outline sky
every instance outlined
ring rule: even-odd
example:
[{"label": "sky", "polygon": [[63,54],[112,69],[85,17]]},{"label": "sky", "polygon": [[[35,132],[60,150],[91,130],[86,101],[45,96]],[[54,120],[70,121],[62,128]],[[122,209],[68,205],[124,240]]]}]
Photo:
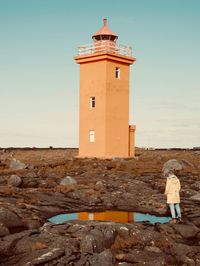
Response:
[{"label": "sky", "polygon": [[99,1],[89,0],[0,0],[0,147],[78,147],[79,115],[79,67],[74,60],[79,45],[92,43],[91,37],[103,24],[103,18],[107,18],[108,27],[119,36],[118,43],[129,45],[133,50],[133,55],[138,61],[131,67],[130,94],[130,124],[136,124],[136,147],[173,148],[191,148],[200,145],[200,10],[200,0],[103,0]]}]

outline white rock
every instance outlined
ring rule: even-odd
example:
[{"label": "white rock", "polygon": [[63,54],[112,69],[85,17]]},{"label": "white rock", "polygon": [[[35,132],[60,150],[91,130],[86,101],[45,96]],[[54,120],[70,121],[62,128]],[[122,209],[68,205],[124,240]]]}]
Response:
[{"label": "white rock", "polygon": [[16,160],[15,158],[11,160],[10,165],[10,169],[13,170],[19,170],[24,169],[28,166],[27,165],[18,160]]},{"label": "white rock", "polygon": [[65,185],[65,186],[73,184],[76,184],[77,182],[73,177],[67,176],[65,177],[61,180],[60,185]]},{"label": "white rock", "polygon": [[21,182],[22,184],[22,179],[17,175],[11,175],[9,179],[8,180],[8,185],[10,185],[14,187],[16,187],[20,186]]}]

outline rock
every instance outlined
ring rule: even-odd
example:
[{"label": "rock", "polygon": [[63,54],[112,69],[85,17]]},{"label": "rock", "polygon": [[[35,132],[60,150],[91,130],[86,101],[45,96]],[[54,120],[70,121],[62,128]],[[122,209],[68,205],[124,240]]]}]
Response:
[{"label": "rock", "polygon": [[6,185],[8,182],[8,176],[6,175],[2,175],[4,176],[0,176],[0,185]]},{"label": "rock", "polygon": [[192,238],[194,239],[200,231],[197,227],[192,224],[175,224],[174,227],[175,231],[179,233],[182,237],[188,239],[192,239]]},{"label": "rock", "polygon": [[15,212],[13,212],[10,210],[3,207],[0,207],[0,223],[3,223],[7,228],[11,228],[23,226],[24,225],[21,219],[17,216]]},{"label": "rock", "polygon": [[8,180],[8,185],[15,187],[19,187],[21,185],[22,181],[22,179],[17,175],[11,175],[11,176]]},{"label": "rock", "polygon": [[199,193],[195,194],[195,195],[190,197],[190,199],[196,201],[200,201],[200,193]]},{"label": "rock", "polygon": [[57,179],[59,174],[54,172],[50,173],[52,172],[48,173],[46,173],[46,176],[47,178],[56,180]]},{"label": "rock", "polygon": [[105,248],[106,241],[105,240],[104,236],[102,232],[96,228],[92,230],[91,229],[90,233],[93,237],[94,235],[95,243],[95,252],[99,253],[103,251]]},{"label": "rock", "polygon": [[37,229],[41,227],[41,223],[37,220],[34,220],[28,219],[24,221],[25,224],[28,229]]},{"label": "rock", "polygon": [[30,172],[26,174],[26,178],[32,178],[30,179],[38,178],[40,177],[36,174],[37,173],[30,171],[32,172]]},{"label": "rock", "polygon": [[36,180],[32,179],[33,180],[28,179],[24,178],[26,179],[23,179],[23,188],[35,188],[39,186],[40,182],[38,180],[40,179]]},{"label": "rock", "polygon": [[115,168],[116,168],[116,164],[113,162],[108,162],[106,166],[105,167],[106,170],[111,170]]},{"label": "rock", "polygon": [[103,189],[105,186],[105,181],[104,183],[101,179],[100,181],[97,181],[95,185],[95,188],[98,190]]},{"label": "rock", "polygon": [[[37,166],[37,170],[28,169],[21,171],[19,175],[23,181],[20,189],[12,186],[7,186],[7,180],[14,171],[7,168],[12,158],[8,159],[7,167],[0,166],[0,265],[4,266],[21,265],[72,265],[76,266],[89,265],[151,265],[155,266],[166,265],[199,265],[200,259],[200,212],[199,173],[196,167],[199,163],[199,157],[190,151],[140,151],[141,155],[139,160],[131,159],[120,160],[78,159],[67,159],[66,152],[61,160],[58,155],[64,151],[53,149],[49,155],[47,150],[26,151],[21,149],[15,152],[15,157],[32,165]],[[168,223],[164,224],[157,224],[130,222],[86,221],[72,220],[57,224],[47,222],[50,217],[61,214],[70,213],[87,212],[91,213],[107,211],[125,211],[154,214],[160,216],[168,216],[164,193],[165,180],[159,176],[163,163],[170,158],[177,158],[184,168],[181,183],[181,206],[184,222],[175,224]],[[67,175],[79,181],[76,185],[59,185],[60,181]],[[124,218],[128,220],[128,214],[124,213]],[[186,163],[183,162],[178,158],[184,159]],[[187,163],[191,162],[195,167]],[[83,175],[79,176],[81,170]],[[163,157],[160,160],[159,154]]]},{"label": "rock", "polygon": [[94,254],[92,258],[91,257],[90,262],[91,264],[89,265],[102,266],[113,266],[114,264],[114,259],[112,254],[110,250],[106,250],[98,254]]},{"label": "rock", "polygon": [[85,235],[81,241],[80,246],[80,250],[85,253],[91,253],[96,252],[97,248],[97,244],[96,240],[94,236],[89,234],[90,235]]},{"label": "rock", "polygon": [[[17,242],[25,237],[25,238],[30,236],[31,232],[32,231],[27,231],[23,232],[10,235],[5,236],[0,239],[0,258],[1,256],[1,255],[6,256],[5,263],[2,263],[2,261],[0,261],[1,264],[0,265],[15,265],[14,263],[12,264],[7,263],[8,259],[8,255],[13,254],[15,253],[15,249]],[[21,265],[23,265],[22,263]],[[21,257],[21,254],[20,255]]]},{"label": "rock", "polygon": [[78,183],[77,182],[73,177],[67,176],[65,177],[60,181],[60,185],[64,185],[65,186],[70,185]]},{"label": "rock", "polygon": [[196,181],[195,183],[191,184],[191,188],[197,191],[200,191],[200,181]]},{"label": "rock", "polygon": [[162,251],[161,252],[160,248],[153,246],[147,246],[146,245],[145,250],[150,252],[161,253]]},{"label": "rock", "polygon": [[191,220],[193,224],[200,228],[200,217],[196,217],[192,219],[190,217],[190,222]]},{"label": "rock", "polygon": [[170,171],[179,171],[183,169],[183,166],[178,160],[174,159],[170,159],[172,160],[168,160],[163,166],[162,172],[164,177],[167,176]]},{"label": "rock", "polygon": [[116,232],[115,228],[111,227],[107,227],[106,225],[105,229],[102,230],[104,236],[105,242],[105,248],[110,248],[114,242],[117,235],[117,230]]},{"label": "rock", "polygon": [[19,170],[24,169],[28,166],[27,165],[18,160],[17,161],[14,157],[10,162],[10,169],[13,170]]},{"label": "rock", "polygon": [[134,266],[132,265],[134,264],[125,262],[121,262],[115,265],[120,266]]},{"label": "rock", "polygon": [[58,258],[65,253],[64,249],[62,248],[54,248],[50,250],[44,250],[46,251],[42,253],[44,254],[40,254],[40,256],[39,256],[30,262],[27,263],[26,266],[40,265],[45,263],[45,264],[57,258]]},{"label": "rock", "polygon": [[35,168],[35,166],[33,165],[29,165],[26,167],[30,170],[34,170]]},{"label": "rock", "polygon": [[0,168],[4,168],[5,169],[7,165],[5,161],[0,160]]},{"label": "rock", "polygon": [[111,160],[115,162],[124,162],[126,160],[124,158],[118,157],[112,157],[112,159]]},{"label": "rock", "polygon": [[10,233],[7,227],[2,223],[0,223],[0,237],[5,236],[10,234]]},{"label": "rock", "polygon": [[179,244],[174,244],[171,249],[172,254],[174,254],[178,263],[179,266],[179,264],[182,265],[195,266],[195,261],[187,256],[191,253],[192,247],[189,246],[181,243],[177,243]]},{"label": "rock", "polygon": [[190,162],[188,160],[182,159],[181,158],[181,163],[182,161],[183,165],[187,167],[188,166],[192,168],[195,166]]}]

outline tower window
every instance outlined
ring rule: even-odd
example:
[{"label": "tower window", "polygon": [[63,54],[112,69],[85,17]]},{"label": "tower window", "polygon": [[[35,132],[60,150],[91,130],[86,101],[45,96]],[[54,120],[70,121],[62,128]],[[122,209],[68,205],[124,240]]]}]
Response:
[{"label": "tower window", "polygon": [[120,79],[120,68],[118,67],[116,67],[115,71],[115,75],[117,79]]},{"label": "tower window", "polygon": [[94,130],[90,130],[89,134],[90,142],[95,142],[95,131]]},{"label": "tower window", "polygon": [[95,108],[95,97],[90,97],[90,108]]}]

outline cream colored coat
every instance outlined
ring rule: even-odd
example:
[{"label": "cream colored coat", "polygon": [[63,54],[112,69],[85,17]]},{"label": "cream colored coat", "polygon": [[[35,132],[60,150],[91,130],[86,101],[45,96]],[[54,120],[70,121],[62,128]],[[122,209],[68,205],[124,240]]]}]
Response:
[{"label": "cream colored coat", "polygon": [[181,188],[179,179],[174,175],[170,175],[167,179],[165,190],[165,194],[167,195],[167,202],[168,204],[175,203],[180,203],[180,195],[179,193]]}]

